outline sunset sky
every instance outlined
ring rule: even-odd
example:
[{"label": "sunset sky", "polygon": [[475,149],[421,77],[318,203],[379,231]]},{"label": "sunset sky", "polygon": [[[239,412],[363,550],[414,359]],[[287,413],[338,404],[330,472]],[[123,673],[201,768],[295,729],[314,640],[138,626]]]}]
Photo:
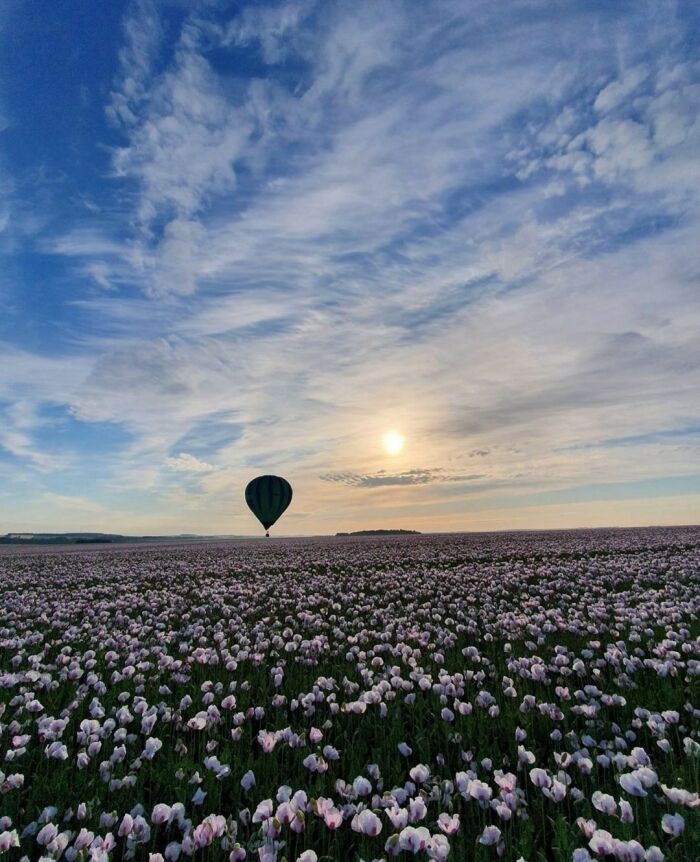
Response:
[{"label": "sunset sky", "polygon": [[700,522],[700,4],[689,2],[285,2],[117,2],[0,0],[0,531],[92,530],[137,533],[258,533],[242,493],[252,476],[272,472],[289,478],[296,496],[274,533],[307,535],[379,526],[441,531]]}]

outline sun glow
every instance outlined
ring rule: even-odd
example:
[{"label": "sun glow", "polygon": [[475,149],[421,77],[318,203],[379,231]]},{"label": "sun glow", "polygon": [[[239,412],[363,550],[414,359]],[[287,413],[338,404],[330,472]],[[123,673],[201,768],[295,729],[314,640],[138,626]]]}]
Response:
[{"label": "sun glow", "polygon": [[402,451],[405,441],[405,437],[397,431],[393,430],[386,433],[383,438],[383,444],[387,453],[391,455],[397,455]]}]

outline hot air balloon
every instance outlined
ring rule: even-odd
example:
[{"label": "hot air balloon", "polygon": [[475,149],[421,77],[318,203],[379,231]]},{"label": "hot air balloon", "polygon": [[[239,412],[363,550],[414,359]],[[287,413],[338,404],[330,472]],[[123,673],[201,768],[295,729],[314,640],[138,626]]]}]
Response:
[{"label": "hot air balloon", "polygon": [[284,478],[272,475],[264,475],[255,478],[249,482],[245,490],[245,497],[247,505],[266,530],[266,536],[269,537],[269,529],[287,509],[292,499],[293,492],[290,483]]}]

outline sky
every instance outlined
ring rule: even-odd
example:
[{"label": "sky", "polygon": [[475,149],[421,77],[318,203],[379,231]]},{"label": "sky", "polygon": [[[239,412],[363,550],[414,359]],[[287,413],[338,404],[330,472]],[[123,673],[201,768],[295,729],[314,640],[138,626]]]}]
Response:
[{"label": "sky", "polygon": [[[262,472],[286,476],[296,493],[275,534],[313,534],[376,527],[444,531],[699,523],[700,512],[700,5],[662,0],[361,2],[171,2],[95,3],[90,0],[0,0],[0,531],[249,534],[259,530],[242,497],[246,482]],[[400,453],[387,453],[382,437],[391,430],[405,438]]]}]

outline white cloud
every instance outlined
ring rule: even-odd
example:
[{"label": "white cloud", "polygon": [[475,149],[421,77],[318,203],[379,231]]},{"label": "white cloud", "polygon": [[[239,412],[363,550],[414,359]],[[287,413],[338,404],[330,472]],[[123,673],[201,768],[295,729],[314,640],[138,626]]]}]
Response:
[{"label": "white cloud", "polygon": [[[582,181],[599,180],[612,185],[618,182],[632,184],[639,193],[654,193],[660,197],[655,206],[698,204],[698,153],[700,145],[700,86],[697,69],[690,64],[671,63],[659,68],[653,75],[647,71],[630,74],[629,82],[636,82],[634,89],[645,82],[647,90],[626,101],[624,87],[615,90],[616,98],[603,98],[606,116],[574,135],[556,135],[563,119],[570,124],[570,107],[564,108],[561,115],[538,132],[538,142],[551,151],[543,163],[554,170],[574,173]],[[521,151],[518,155],[524,165],[519,171],[529,174],[543,165],[536,156],[532,161]],[[593,106],[611,90],[612,84],[599,92]]]},{"label": "white cloud", "polygon": [[177,456],[168,458],[166,460],[167,467],[172,470],[182,472],[204,473],[214,471],[216,467],[203,461],[195,456],[185,452],[181,452]]},{"label": "white cloud", "polygon": [[114,166],[118,174],[137,178],[141,186],[139,217],[146,227],[163,212],[186,218],[199,210],[207,194],[229,192],[235,185],[234,163],[245,151],[252,128],[250,119],[228,99],[221,83],[191,41],[183,38],[172,67],[153,82],[146,96],[142,96],[125,123],[130,135],[130,144],[115,153]]},{"label": "white cloud", "polygon": [[594,108],[600,113],[605,113],[617,107],[627,99],[649,76],[649,71],[644,65],[639,65],[628,70],[620,77],[610,83],[601,90],[595,99]]},{"label": "white cloud", "polygon": [[137,0],[132,4],[130,13],[124,18],[124,44],[119,53],[120,75],[117,89],[111,93],[111,98],[107,108],[107,116],[115,123],[134,124],[137,119],[136,112],[147,97],[155,59],[160,49],[163,37],[163,33],[157,5],[151,0]]},{"label": "white cloud", "polygon": [[77,511],[92,514],[98,513],[102,514],[106,511],[103,505],[89,498],[50,492],[44,492],[41,496],[42,500],[62,510]]}]

